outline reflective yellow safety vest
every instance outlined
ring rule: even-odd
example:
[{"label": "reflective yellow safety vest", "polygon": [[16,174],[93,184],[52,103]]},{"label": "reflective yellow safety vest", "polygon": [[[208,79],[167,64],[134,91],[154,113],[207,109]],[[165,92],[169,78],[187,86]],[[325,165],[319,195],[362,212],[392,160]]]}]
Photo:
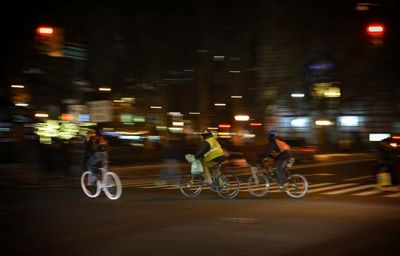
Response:
[{"label": "reflective yellow safety vest", "polygon": [[221,146],[215,138],[212,137],[205,140],[210,145],[210,149],[204,156],[204,158],[205,162],[209,162],[216,158],[225,155]]}]

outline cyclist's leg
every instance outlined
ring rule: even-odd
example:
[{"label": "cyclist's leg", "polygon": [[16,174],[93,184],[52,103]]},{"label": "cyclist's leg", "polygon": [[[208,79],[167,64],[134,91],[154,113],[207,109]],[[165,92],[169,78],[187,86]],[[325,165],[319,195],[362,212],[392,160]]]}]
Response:
[{"label": "cyclist's leg", "polygon": [[206,182],[206,183],[210,185],[212,182],[212,177],[211,177],[209,168],[207,164],[208,163],[205,163],[204,159],[201,159],[201,161],[203,168],[203,176]]},{"label": "cyclist's leg", "polygon": [[283,186],[286,181],[287,178],[284,171],[286,167],[287,163],[288,160],[286,159],[279,159],[281,160],[277,160],[276,169],[276,174],[278,178],[278,181],[279,185]]},{"label": "cyclist's leg", "polygon": [[257,176],[258,170],[257,166],[250,166],[250,169],[253,177],[256,184],[259,184],[258,175]]},{"label": "cyclist's leg", "polygon": [[89,178],[89,183],[92,184],[95,182],[95,173],[93,168],[96,164],[98,162],[98,158],[97,158],[96,154],[92,154],[89,158],[86,165],[87,171],[91,172],[90,173]]},{"label": "cyclist's leg", "polygon": [[207,166],[210,171],[211,176],[214,180],[219,174],[219,171],[215,170],[218,168],[216,168],[218,164],[217,162],[211,161],[207,163]]}]

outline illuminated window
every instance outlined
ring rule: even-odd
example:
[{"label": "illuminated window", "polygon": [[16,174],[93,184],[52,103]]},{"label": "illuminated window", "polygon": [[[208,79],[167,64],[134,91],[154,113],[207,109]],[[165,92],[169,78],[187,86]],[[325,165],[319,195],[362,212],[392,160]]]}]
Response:
[{"label": "illuminated window", "polygon": [[341,96],[341,91],[338,83],[334,82],[328,82],[326,83],[314,83],[312,86],[311,91],[311,95],[315,98],[336,98]]},{"label": "illuminated window", "polygon": [[359,124],[359,117],[357,116],[341,116],[343,117],[339,117],[339,122],[341,126],[358,126]]}]

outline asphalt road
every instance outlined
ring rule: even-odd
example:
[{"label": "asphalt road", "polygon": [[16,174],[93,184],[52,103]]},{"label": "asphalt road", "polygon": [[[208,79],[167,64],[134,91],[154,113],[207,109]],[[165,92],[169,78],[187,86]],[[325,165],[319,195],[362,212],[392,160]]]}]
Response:
[{"label": "asphalt road", "polygon": [[[110,201],[103,194],[97,199],[87,199],[76,183],[60,186],[28,186],[22,187],[2,186],[0,196],[0,222],[2,227],[1,238],[3,255],[399,255],[398,235],[400,224],[400,198],[397,191],[382,191],[367,185],[373,185],[369,177],[373,161],[363,161],[331,165],[308,166],[293,170],[306,175],[310,182],[312,192],[303,199],[291,199],[281,192],[271,193],[264,198],[253,198],[243,189],[238,198],[233,200],[223,200],[210,191],[204,191],[199,198],[192,200],[184,198],[177,189],[167,185],[153,184],[159,170],[153,169],[133,170],[128,168],[115,170],[122,178],[124,185],[123,195],[118,201]],[[236,169],[242,180],[246,180],[246,169]]]}]

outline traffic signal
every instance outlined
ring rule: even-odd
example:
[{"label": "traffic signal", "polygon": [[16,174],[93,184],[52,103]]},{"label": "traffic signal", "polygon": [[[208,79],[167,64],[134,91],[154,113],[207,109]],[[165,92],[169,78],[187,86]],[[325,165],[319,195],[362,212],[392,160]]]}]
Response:
[{"label": "traffic signal", "polygon": [[63,29],[50,26],[38,26],[36,29],[36,35],[35,39],[36,43],[36,48],[42,53],[48,55],[52,57],[62,57],[63,55],[62,53],[64,41]]},{"label": "traffic signal", "polygon": [[366,29],[369,36],[374,37],[383,37],[385,30],[385,28],[383,24],[379,23],[372,23],[368,25]]},{"label": "traffic signal", "polygon": [[385,27],[383,23],[371,23],[366,26],[366,32],[372,45],[378,47],[383,46],[384,42],[384,36],[386,28]]},{"label": "traffic signal", "polygon": [[52,37],[54,34],[55,29],[53,27],[47,26],[38,26],[36,30],[37,36],[42,37]]}]

